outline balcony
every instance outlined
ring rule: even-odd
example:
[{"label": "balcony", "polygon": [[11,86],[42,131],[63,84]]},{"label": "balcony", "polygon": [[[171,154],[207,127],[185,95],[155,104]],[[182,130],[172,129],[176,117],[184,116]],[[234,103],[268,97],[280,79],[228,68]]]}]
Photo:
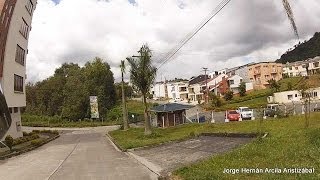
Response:
[{"label": "balcony", "polygon": [[277,69],[272,69],[271,72],[271,74],[277,74],[278,73]]},{"label": "balcony", "polygon": [[261,70],[254,70],[254,75],[258,75],[261,74]]}]

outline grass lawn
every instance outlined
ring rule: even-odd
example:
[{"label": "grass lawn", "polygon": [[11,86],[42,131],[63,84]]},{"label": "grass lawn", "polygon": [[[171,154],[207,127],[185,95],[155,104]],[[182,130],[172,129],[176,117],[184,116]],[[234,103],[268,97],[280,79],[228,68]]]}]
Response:
[{"label": "grass lawn", "polygon": [[265,96],[257,98],[256,98],[245,101],[233,103],[229,103],[224,105],[219,108],[216,108],[216,111],[223,111],[231,109],[237,109],[239,107],[245,107],[254,108],[252,109],[260,108],[262,106],[266,106],[268,102],[267,101],[267,97]]},{"label": "grass lawn", "polygon": [[[222,124],[191,124],[172,128],[162,129],[155,129],[152,136],[143,136],[143,129],[131,129],[128,131],[122,131],[118,130],[110,133],[118,145],[125,149],[149,145],[155,145],[160,143],[189,138],[193,134],[197,134],[207,132],[258,132],[260,128],[265,132],[270,132],[269,136],[261,140],[256,140],[250,143],[225,154],[217,155],[207,160],[180,169],[174,172],[174,175],[178,176],[183,179],[276,179],[320,179],[320,113],[311,114],[309,129],[304,128],[304,116],[298,116],[281,119],[264,120],[262,123],[262,129],[259,125],[260,121],[247,121]],[[315,168],[315,173],[303,175],[295,174],[242,174],[232,175],[223,173],[224,168],[286,168]]]},{"label": "grass lawn", "polygon": [[[266,106],[268,104],[267,101],[267,97],[272,95],[272,90],[270,89],[263,89],[261,90],[256,90],[246,94],[247,95],[243,97],[235,96],[231,101],[225,102],[227,101],[223,101],[223,105],[222,106],[218,108],[210,107],[205,107],[206,109],[211,110],[220,111],[224,111],[230,109],[236,109],[239,107],[243,106],[251,108],[258,108],[262,106]],[[280,85],[280,91],[284,91],[288,90],[288,83],[291,83],[293,89],[296,89],[298,84],[302,79],[302,77],[293,77],[289,78],[283,79],[279,81]],[[313,78],[314,79],[317,77],[315,76],[310,76]]]},{"label": "grass lawn", "polygon": [[84,121],[78,122],[80,121],[74,121],[76,122],[64,120],[57,116],[49,117],[51,116],[42,116],[34,115],[22,114],[22,122],[23,126],[42,127],[79,127],[77,128],[86,127],[90,127],[105,126],[118,124],[121,122],[115,121],[106,121],[102,122],[94,121],[93,122],[89,121]]}]

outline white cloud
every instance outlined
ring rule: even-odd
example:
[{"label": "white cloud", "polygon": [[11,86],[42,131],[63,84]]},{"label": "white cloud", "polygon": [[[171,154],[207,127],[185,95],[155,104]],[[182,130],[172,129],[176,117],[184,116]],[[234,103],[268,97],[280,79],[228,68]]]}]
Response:
[{"label": "white cloud", "polygon": [[[118,65],[121,60],[136,53],[140,46],[144,43],[148,43],[157,57],[163,55],[199,24],[220,1],[202,0],[136,0],[136,4],[132,4],[127,0],[61,0],[58,5],[50,0],[38,0],[37,8],[35,12],[30,36],[29,51],[27,62],[27,73],[29,81],[37,81],[48,77],[53,74],[55,68],[64,62],[75,62],[81,65],[97,56],[104,58],[111,66],[117,80],[120,76]],[[164,74],[168,78],[180,77],[187,78],[200,73],[200,68],[206,66],[212,70],[239,65],[251,61],[275,60],[287,49],[298,42],[294,37],[289,23],[280,1],[276,1],[246,0],[236,1],[234,0],[210,22],[167,64],[161,70],[158,74]],[[316,0],[298,0],[291,2],[302,39],[310,38],[317,29],[320,22],[320,16],[319,12],[320,2]]]}]

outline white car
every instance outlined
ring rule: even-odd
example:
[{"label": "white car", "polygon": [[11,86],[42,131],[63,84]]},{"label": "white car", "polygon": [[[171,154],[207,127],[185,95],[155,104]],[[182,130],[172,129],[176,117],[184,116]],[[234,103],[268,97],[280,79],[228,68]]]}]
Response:
[{"label": "white car", "polygon": [[242,119],[252,119],[250,120],[254,119],[253,112],[253,110],[248,108],[249,107],[239,107],[237,110],[238,113],[240,114]]}]

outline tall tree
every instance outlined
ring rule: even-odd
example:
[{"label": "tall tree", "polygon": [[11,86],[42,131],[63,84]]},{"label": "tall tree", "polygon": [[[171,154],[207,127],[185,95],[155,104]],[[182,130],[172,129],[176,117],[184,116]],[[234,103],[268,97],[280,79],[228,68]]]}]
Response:
[{"label": "tall tree", "polygon": [[147,44],[146,44],[142,46],[138,52],[141,55],[137,57],[139,58],[134,58],[128,57],[127,59],[131,67],[130,72],[130,79],[133,85],[141,92],[143,99],[144,107],[145,131],[145,135],[151,134],[152,133],[151,124],[148,113],[148,105],[146,99],[146,98],[151,86],[155,79],[156,75],[156,69],[152,64],[152,60],[151,58],[152,54],[150,49]]},{"label": "tall tree", "polygon": [[104,62],[103,61],[102,59],[97,57],[93,62],[89,62],[85,64],[84,70],[85,76],[86,88],[89,93],[90,96],[98,96],[99,112],[99,114],[103,117],[105,116],[108,110],[109,110],[115,105],[116,101],[116,93],[114,83],[114,79],[113,74],[110,67],[108,63]]},{"label": "tall tree", "polygon": [[129,129],[128,118],[127,110],[126,105],[125,89],[124,86],[124,74],[126,70],[125,60],[121,60],[120,68],[121,70],[122,81],[121,85],[122,93],[122,105],[123,121],[123,126],[124,130],[125,130]]}]

